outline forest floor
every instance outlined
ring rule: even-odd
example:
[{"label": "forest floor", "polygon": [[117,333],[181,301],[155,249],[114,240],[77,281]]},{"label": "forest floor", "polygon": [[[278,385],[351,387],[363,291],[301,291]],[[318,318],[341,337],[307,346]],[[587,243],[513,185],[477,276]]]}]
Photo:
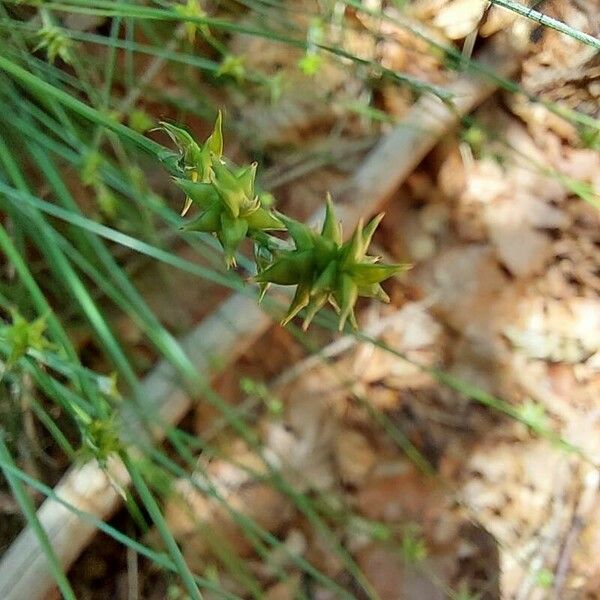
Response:
[{"label": "forest floor", "polygon": [[[391,304],[361,303],[359,327],[386,346],[323,334],[311,342],[322,347],[317,360],[288,330],[275,326],[215,383],[215,389],[244,413],[269,456],[297,492],[310,495],[333,525],[336,540],[351,556],[382,600],[461,598],[533,600],[600,598],[600,507],[600,193],[599,142],[543,104],[544,100],[595,118],[600,118],[600,59],[598,53],[568,37],[495,8],[482,17],[482,4],[473,0],[419,0],[405,17],[444,40],[462,41],[479,24],[475,51],[489,43],[511,44],[523,54],[515,81],[539,102],[501,89],[441,141],[386,204],[386,216],[374,242],[377,254],[413,264],[411,270],[387,287]],[[339,61],[325,60],[317,77],[307,77],[295,67],[303,53],[268,40],[234,36],[227,41],[233,55],[245,54],[247,67],[291,81],[275,104],[237,89],[216,91],[213,100],[236,126],[227,144],[233,159],[261,156],[262,182],[294,217],[306,218],[357,169],[378,137],[401,125],[415,95],[398,84],[382,84],[370,100],[376,119],[355,110],[368,93],[364,74],[350,74]],[[221,425],[219,414],[200,402],[181,427],[216,445],[214,458],[198,457],[227,502],[282,540],[285,546],[361,598],[364,592],[325,536],[291,499],[255,475],[265,468],[251,448]],[[316,581],[309,589],[283,553],[260,559],[229,513],[180,480],[165,507],[167,519],[192,568],[208,572],[237,594],[240,586],[223,568],[223,550],[261,582],[269,600],[290,600],[304,594],[319,600],[337,597]],[[177,597],[177,587],[152,566],[100,533],[69,573],[79,599],[130,598],[133,577],[141,599]],[[357,15],[342,48],[433,84],[444,85],[458,76],[444,58],[425,51],[422,40],[395,23]],[[226,294],[209,283],[191,287],[183,274],[154,272],[141,264],[134,280],[163,323],[181,332],[199,322]],[[599,34],[596,2],[545,1],[547,14],[595,35]],[[156,357],[147,351],[132,323],[120,317],[116,323],[131,349],[151,366]],[[179,93],[164,69],[153,84],[168,93]],[[112,522],[124,531],[135,530],[129,515],[121,510]],[[147,102],[146,112],[163,120],[167,115],[159,103]],[[169,188],[168,178],[150,174],[153,189]],[[279,567],[293,574],[282,583],[274,576]],[[201,138],[206,123],[187,123]],[[465,393],[467,385],[477,387],[476,399]]]}]

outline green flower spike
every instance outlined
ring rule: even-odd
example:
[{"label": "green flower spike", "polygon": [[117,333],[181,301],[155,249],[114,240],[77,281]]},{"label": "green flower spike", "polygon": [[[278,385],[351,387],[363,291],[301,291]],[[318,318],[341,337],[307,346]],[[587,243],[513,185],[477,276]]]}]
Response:
[{"label": "green flower spike", "polygon": [[284,229],[284,223],[268,210],[262,207],[259,199],[254,190],[254,183],[256,172],[256,164],[241,168],[232,168],[224,164],[219,157],[213,155],[210,178],[210,183],[195,182],[185,179],[175,179],[177,183],[191,200],[200,206],[202,213],[183,227],[187,230],[209,232],[216,234],[225,252],[225,260],[228,268],[236,265],[235,256],[238,247],[247,235],[254,235],[260,231]]},{"label": "green flower spike", "polygon": [[86,423],[82,423],[82,445],[79,451],[80,457],[85,460],[96,459],[102,468],[106,467],[109,458],[113,455],[118,455],[123,448],[117,424],[115,417],[112,415],[103,419],[93,419]]},{"label": "green flower spike", "polygon": [[307,329],[317,312],[328,302],[339,312],[339,331],[344,328],[346,321],[357,327],[354,309],[358,297],[372,297],[385,302],[390,302],[380,283],[408,267],[403,264],[380,264],[377,257],[366,256],[367,251],[374,233],[383,215],[378,215],[365,227],[360,223],[349,241],[343,244],[341,224],[336,220],[331,197],[328,195],[325,219],[320,234],[292,219],[279,215],[293,240],[295,249],[279,251],[273,263],[255,276],[255,281],[262,285],[273,283],[283,285],[296,285],[296,292],[282,324],[286,324],[302,310],[307,309],[302,329]]},{"label": "green flower spike", "polygon": [[7,362],[7,366],[12,366],[30,350],[43,350],[51,346],[51,343],[46,339],[44,335],[46,328],[46,321],[45,317],[40,317],[30,322],[20,315],[17,310],[11,308],[10,311],[12,319],[11,325],[0,328],[0,338],[2,338],[9,344],[10,352]]},{"label": "green flower spike", "polygon": [[33,50],[35,52],[41,49],[45,50],[50,63],[54,63],[57,57],[61,58],[65,63],[70,64],[72,61],[72,56],[73,44],[71,39],[58,27],[51,24],[47,24],[39,30],[37,36],[39,41]]},{"label": "green flower spike", "polygon": [[[219,111],[212,133],[203,144],[198,144],[187,131],[166,122],[160,122],[161,127],[169,136],[177,146],[179,150],[178,162],[180,167],[188,177],[191,182],[209,183],[211,179],[213,156],[221,158],[223,150],[222,121],[222,115]],[[192,204],[194,199],[188,194],[181,215],[185,216]]]}]

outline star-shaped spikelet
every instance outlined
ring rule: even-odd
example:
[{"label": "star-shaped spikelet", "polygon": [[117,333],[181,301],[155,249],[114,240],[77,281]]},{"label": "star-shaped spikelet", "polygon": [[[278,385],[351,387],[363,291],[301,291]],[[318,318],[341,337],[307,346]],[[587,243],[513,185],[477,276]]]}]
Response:
[{"label": "star-shaped spikelet", "polygon": [[343,243],[341,224],[336,220],[332,201],[328,196],[325,220],[320,233],[292,219],[278,214],[293,240],[295,248],[278,252],[272,264],[257,274],[255,280],[261,284],[297,285],[293,300],[283,321],[285,325],[304,308],[306,312],[303,328],[307,328],[317,312],[328,302],[339,312],[339,329],[342,330],[347,320],[356,328],[354,308],[359,297],[372,297],[388,303],[389,299],[380,283],[408,267],[403,264],[380,264],[377,257],[367,256],[367,251],[374,233],[383,215],[377,215],[366,227],[360,222],[353,235],[347,242]]},{"label": "star-shaped spikelet", "polygon": [[285,229],[282,221],[261,205],[259,197],[255,192],[256,163],[246,167],[238,168],[228,166],[222,159],[223,141],[221,127],[221,117],[220,112],[212,133],[203,144],[198,144],[186,131],[168,124],[162,124],[180,150],[180,165],[187,177],[175,177],[174,182],[186,193],[186,202],[181,216],[186,214],[191,206],[195,204],[201,211],[199,215],[186,223],[182,228],[191,231],[210,232],[217,236],[225,252],[225,261],[228,268],[236,264],[235,255],[239,246],[247,235],[259,231]]}]

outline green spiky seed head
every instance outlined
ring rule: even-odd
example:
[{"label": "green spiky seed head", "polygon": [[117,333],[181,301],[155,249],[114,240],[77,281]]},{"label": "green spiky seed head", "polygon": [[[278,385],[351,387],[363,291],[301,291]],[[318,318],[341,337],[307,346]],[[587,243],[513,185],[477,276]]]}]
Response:
[{"label": "green spiky seed head", "polygon": [[374,233],[383,215],[376,216],[365,228],[360,222],[351,239],[343,244],[341,224],[336,220],[332,201],[328,196],[325,219],[320,233],[296,221],[279,214],[294,242],[295,249],[278,252],[272,264],[258,273],[254,279],[261,285],[274,284],[297,286],[293,300],[282,323],[286,324],[304,308],[306,312],[303,328],[306,329],[318,311],[328,302],[335,308],[339,315],[339,330],[343,329],[347,320],[353,327],[357,326],[354,310],[358,297],[371,297],[386,302],[390,300],[380,283],[408,267],[403,264],[380,264],[377,257],[368,256],[367,251]]},{"label": "green spiky seed head", "polygon": [[235,257],[238,247],[247,236],[262,231],[284,229],[282,221],[266,208],[261,205],[260,196],[254,191],[257,163],[239,168],[230,166],[222,159],[223,145],[221,113],[220,112],[211,134],[203,144],[197,143],[187,131],[163,122],[162,127],[170,136],[178,147],[180,154],[180,164],[184,177],[175,177],[174,181],[186,195],[182,216],[194,205],[200,209],[200,213],[182,226],[186,230],[213,233],[219,240],[224,250],[226,266],[229,268],[236,265]]},{"label": "green spiky seed head", "polygon": [[102,419],[94,419],[82,426],[82,445],[79,451],[80,457],[85,460],[94,459],[103,467],[105,467],[109,458],[113,455],[117,455],[123,448],[115,418],[112,416]]},{"label": "green spiky seed head", "polygon": [[262,231],[284,229],[284,224],[272,212],[261,206],[260,201],[254,190],[254,183],[256,171],[256,164],[241,168],[231,168],[216,156],[212,156],[210,183],[195,182],[187,179],[175,179],[176,183],[183,189],[192,204],[196,204],[201,210],[199,215],[184,225],[185,230],[215,233],[224,250],[227,267],[235,266],[235,255],[239,246],[247,235]]},{"label": "green spiky seed head", "polygon": [[0,328],[0,339],[4,339],[8,344],[10,352],[7,362],[7,366],[12,366],[30,350],[43,350],[51,345],[45,336],[46,325],[46,321],[45,317],[40,317],[30,322],[25,319],[16,309],[10,309],[13,324]]},{"label": "green spiky seed head", "polygon": [[[364,227],[361,221],[350,239],[343,243],[341,223],[336,219],[331,198],[327,198],[325,218],[320,233],[303,224],[271,210],[272,197],[255,191],[256,163],[240,168],[222,159],[223,143],[220,113],[212,132],[204,143],[197,143],[187,131],[165,122],[161,125],[178,147],[179,154],[169,154],[170,167],[176,163],[181,175],[173,179],[185,194],[186,200],[182,215],[193,205],[199,209],[199,213],[182,225],[185,230],[215,234],[224,251],[226,267],[236,266],[235,256],[243,240],[250,237],[254,245],[254,258],[258,273],[253,279],[260,286],[261,298],[271,284],[296,286],[295,294],[282,324],[287,323],[301,311],[305,310],[304,328],[306,329],[318,311],[329,302],[339,314],[339,329],[343,329],[347,321],[356,328],[355,307],[358,297],[369,297],[385,302],[390,300],[381,285],[383,281],[408,267],[402,264],[381,264],[378,257],[366,255],[369,245],[382,216],[377,216]],[[272,230],[286,229],[293,242],[293,249],[268,233]]]},{"label": "green spiky seed head", "polygon": [[69,65],[72,61],[73,41],[58,27],[48,24],[41,28],[37,34],[38,42],[34,48],[34,52],[42,49],[46,51],[49,62],[54,63],[57,57],[61,59]]}]

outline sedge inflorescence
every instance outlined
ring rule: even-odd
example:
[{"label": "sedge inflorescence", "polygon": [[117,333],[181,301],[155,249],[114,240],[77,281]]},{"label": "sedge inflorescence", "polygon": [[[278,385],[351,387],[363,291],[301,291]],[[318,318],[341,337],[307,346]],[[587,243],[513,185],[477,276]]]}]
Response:
[{"label": "sedge inflorescence", "polygon": [[[252,240],[257,273],[253,279],[261,287],[261,299],[270,284],[296,287],[293,299],[282,323],[286,324],[305,308],[304,329],[308,326],[318,311],[329,302],[339,315],[339,330],[343,329],[346,322],[357,328],[354,308],[359,297],[370,297],[385,302],[390,301],[380,283],[406,268],[405,264],[382,264],[378,257],[367,254],[370,243],[383,214],[378,215],[365,226],[361,221],[350,238],[344,243],[341,225],[336,218],[331,197],[327,196],[325,217],[321,230],[317,231],[266,206],[265,196],[255,190],[256,163],[240,167],[233,165],[223,157],[222,119],[220,113],[211,134],[203,143],[196,142],[188,132],[165,122],[162,126],[180,150],[177,162],[181,173],[174,181],[186,195],[182,216],[187,214],[193,205],[200,211],[182,225],[185,230],[213,233],[223,248],[227,269],[236,265],[235,255],[244,239]],[[269,232],[286,229],[294,245],[285,245]]]}]

